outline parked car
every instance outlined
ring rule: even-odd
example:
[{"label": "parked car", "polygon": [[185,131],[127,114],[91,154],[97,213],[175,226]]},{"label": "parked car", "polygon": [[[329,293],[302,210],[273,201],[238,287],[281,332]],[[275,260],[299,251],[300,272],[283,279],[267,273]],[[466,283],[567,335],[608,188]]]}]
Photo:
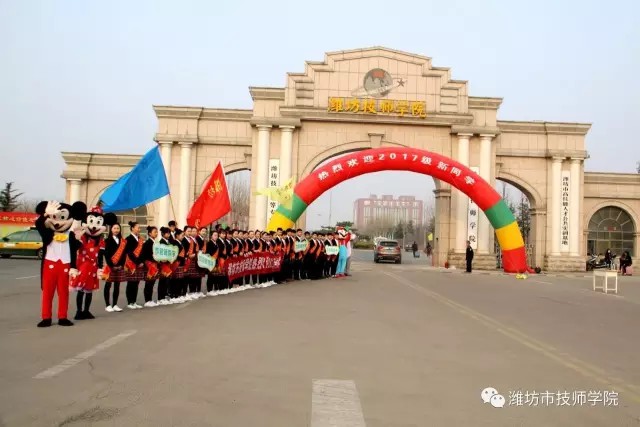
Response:
[{"label": "parked car", "polygon": [[14,255],[21,256],[35,256],[42,259],[43,255],[43,245],[41,237],[38,231],[32,228],[28,230],[18,231],[10,234],[0,240],[0,257],[4,258],[8,258]]},{"label": "parked car", "polygon": [[382,260],[389,260],[393,261],[397,264],[401,264],[402,260],[401,248],[398,242],[394,240],[380,240],[377,244],[374,249],[374,262],[378,263]]},{"label": "parked car", "polygon": [[405,245],[405,251],[408,252],[412,252],[413,248],[412,249],[412,244],[409,244]]}]

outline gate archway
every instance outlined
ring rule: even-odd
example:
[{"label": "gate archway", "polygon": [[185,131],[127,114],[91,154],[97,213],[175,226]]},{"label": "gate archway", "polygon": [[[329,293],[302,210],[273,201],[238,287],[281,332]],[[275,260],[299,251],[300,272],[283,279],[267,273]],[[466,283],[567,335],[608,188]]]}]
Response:
[{"label": "gate archway", "polygon": [[524,242],[514,215],[502,198],[485,180],[467,167],[450,158],[424,150],[402,147],[385,147],[354,152],[337,158],[312,172],[295,186],[292,208],[288,209],[281,205],[273,215],[267,227],[270,231],[279,228],[292,228],[297,220],[311,203],[323,193],[341,182],[360,175],[374,172],[390,170],[404,170],[429,175],[450,184],[471,198],[485,214],[494,229],[501,248],[504,271],[510,273],[523,273],[531,270],[527,265]]}]

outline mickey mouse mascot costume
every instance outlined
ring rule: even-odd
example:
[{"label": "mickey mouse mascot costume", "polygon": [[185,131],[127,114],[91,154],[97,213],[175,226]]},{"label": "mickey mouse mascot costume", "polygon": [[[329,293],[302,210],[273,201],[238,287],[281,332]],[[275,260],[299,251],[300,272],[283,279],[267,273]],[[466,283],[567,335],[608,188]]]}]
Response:
[{"label": "mickey mouse mascot costume", "polygon": [[102,262],[102,257],[99,252],[105,250],[105,241],[102,235],[107,231],[107,226],[111,226],[117,222],[117,217],[111,213],[103,214],[101,207],[93,207],[82,220],[80,229],[75,233],[75,237],[79,240],[80,247],[78,251],[77,264],[78,275],[71,279],[70,287],[77,292],[77,312],[74,320],[95,319],[89,310],[92,300],[92,293],[99,288],[99,282],[101,274]]},{"label": "mickey mouse mascot costume", "polygon": [[72,326],[73,324],[67,317],[70,279],[78,275],[76,268],[76,259],[77,251],[80,245],[71,229],[74,221],[83,219],[86,214],[86,205],[80,201],[71,205],[54,201],[43,201],[37,205],[36,212],[39,216],[36,222],[36,228],[41,236],[43,244],[43,256],[41,268],[41,280],[42,298],[41,311],[42,321],[36,326],[41,327],[48,327],[52,325],[52,308],[54,293],[58,292],[58,324],[62,326]]},{"label": "mickey mouse mascot costume", "polygon": [[343,227],[337,227],[337,236],[339,247],[338,263],[336,271],[336,277],[345,277],[346,264],[347,260],[347,245],[349,244],[351,237],[351,233]]}]

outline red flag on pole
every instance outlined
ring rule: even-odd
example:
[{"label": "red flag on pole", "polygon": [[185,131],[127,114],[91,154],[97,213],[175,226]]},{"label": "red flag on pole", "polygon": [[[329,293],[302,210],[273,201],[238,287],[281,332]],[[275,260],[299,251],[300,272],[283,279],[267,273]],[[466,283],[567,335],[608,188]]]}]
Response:
[{"label": "red flag on pole", "polygon": [[188,214],[187,219],[187,224],[191,226],[199,227],[205,227],[222,217],[231,211],[231,205],[224,172],[220,162],[204,187],[202,193],[195,202]]}]

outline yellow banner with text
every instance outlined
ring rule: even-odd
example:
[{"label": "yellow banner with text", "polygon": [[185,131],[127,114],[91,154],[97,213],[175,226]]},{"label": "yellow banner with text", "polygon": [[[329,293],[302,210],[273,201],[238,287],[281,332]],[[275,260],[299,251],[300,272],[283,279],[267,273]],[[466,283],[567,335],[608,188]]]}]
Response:
[{"label": "yellow banner with text", "polygon": [[406,116],[411,117],[422,118],[426,118],[426,103],[422,101],[388,100],[361,99],[355,98],[330,97],[328,101],[328,112],[333,113],[354,113],[392,115],[403,117]]}]

